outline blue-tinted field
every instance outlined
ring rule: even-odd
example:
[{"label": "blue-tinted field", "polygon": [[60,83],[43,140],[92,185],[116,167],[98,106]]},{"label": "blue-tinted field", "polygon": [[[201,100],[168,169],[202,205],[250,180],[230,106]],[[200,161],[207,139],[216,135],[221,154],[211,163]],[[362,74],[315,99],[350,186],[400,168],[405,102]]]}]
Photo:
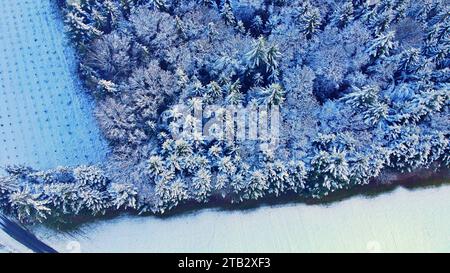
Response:
[{"label": "blue-tinted field", "polygon": [[13,164],[22,164],[45,169],[57,166],[85,164],[101,162],[106,156],[106,143],[102,138],[91,110],[93,105],[83,92],[75,75],[75,61],[73,53],[66,44],[62,22],[48,0],[31,1],[0,0],[1,13],[0,22],[0,165]]}]

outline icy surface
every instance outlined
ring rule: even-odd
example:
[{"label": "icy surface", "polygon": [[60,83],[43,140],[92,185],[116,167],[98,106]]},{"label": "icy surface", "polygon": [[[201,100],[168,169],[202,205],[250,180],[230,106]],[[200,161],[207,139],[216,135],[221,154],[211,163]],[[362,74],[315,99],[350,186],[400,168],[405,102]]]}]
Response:
[{"label": "icy surface", "polygon": [[391,193],[380,195],[374,198],[356,197],[327,206],[310,206],[302,204],[267,207],[245,211],[224,211],[208,209],[196,213],[165,219],[160,219],[153,217],[131,217],[125,216],[117,219],[90,224],[83,227],[72,234],[63,234],[43,228],[38,229],[37,235],[61,252],[250,252],[327,252],[331,251],[356,252],[450,252],[450,217],[448,213],[450,209],[448,198],[450,194],[450,186],[410,191],[400,188]]},{"label": "icy surface", "polygon": [[0,253],[30,253],[31,251],[27,248],[19,243],[13,239],[7,234],[2,230],[0,228]]},{"label": "icy surface", "polygon": [[75,165],[99,162],[104,159],[106,152],[106,143],[102,138],[92,113],[92,105],[74,76],[75,62],[73,51],[69,50],[63,32],[63,25],[50,0],[29,1],[23,0],[0,0],[2,16],[0,16],[0,165],[20,163],[39,168],[49,168],[61,165]]}]

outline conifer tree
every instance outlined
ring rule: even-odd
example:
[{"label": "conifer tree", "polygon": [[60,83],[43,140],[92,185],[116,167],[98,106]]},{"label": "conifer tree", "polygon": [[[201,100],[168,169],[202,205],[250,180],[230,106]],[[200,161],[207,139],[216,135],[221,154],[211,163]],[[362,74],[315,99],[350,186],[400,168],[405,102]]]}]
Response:
[{"label": "conifer tree", "polygon": [[260,87],[258,97],[259,95],[259,102],[262,104],[268,105],[270,106],[275,105],[279,105],[283,103],[285,99],[285,92],[283,88],[280,84],[275,83],[270,85],[267,87],[261,88]]},{"label": "conifer tree", "polygon": [[384,34],[381,34],[376,37],[373,41],[368,49],[368,53],[372,58],[376,59],[389,56],[394,47],[394,38],[395,32],[391,31]]},{"label": "conifer tree", "polygon": [[231,5],[229,0],[225,0],[222,6],[221,11],[222,16],[224,19],[226,24],[230,25],[231,26],[235,26],[237,22]]},{"label": "conifer tree", "polygon": [[84,11],[78,3],[74,2],[74,3],[69,4],[67,11],[65,22],[70,38],[74,41],[77,46],[81,48],[85,46],[88,42],[102,34],[101,31],[90,25],[89,24],[89,15]]},{"label": "conifer tree", "polygon": [[164,10],[162,11],[167,10],[168,7],[166,3],[166,0],[149,0],[149,3],[150,7],[154,8],[155,9]]},{"label": "conifer tree", "polygon": [[266,41],[264,37],[260,36],[253,44],[251,50],[246,54],[247,62],[250,68],[256,68],[263,64],[267,63],[267,56]]},{"label": "conifer tree", "polygon": [[301,15],[300,16],[299,21],[301,32],[309,39],[311,38],[318,32],[321,25],[321,18],[319,10],[316,8],[311,8],[313,9],[308,9],[306,12]]},{"label": "conifer tree", "polygon": [[348,1],[341,6],[340,6],[334,15],[333,21],[333,24],[340,28],[342,28],[348,25],[354,18],[354,9],[352,1]]},{"label": "conifer tree", "polygon": [[250,172],[250,176],[248,179],[248,183],[245,188],[245,192],[244,195],[246,199],[251,199],[256,200],[264,196],[265,193],[269,187],[267,178],[265,174],[261,171],[259,170],[255,170]]},{"label": "conifer tree", "polygon": [[31,188],[27,185],[19,190],[12,192],[9,196],[9,201],[13,212],[17,217],[18,220],[22,222],[31,222],[36,221],[41,222],[47,218],[51,211],[46,200],[41,200],[41,193],[33,193]]}]

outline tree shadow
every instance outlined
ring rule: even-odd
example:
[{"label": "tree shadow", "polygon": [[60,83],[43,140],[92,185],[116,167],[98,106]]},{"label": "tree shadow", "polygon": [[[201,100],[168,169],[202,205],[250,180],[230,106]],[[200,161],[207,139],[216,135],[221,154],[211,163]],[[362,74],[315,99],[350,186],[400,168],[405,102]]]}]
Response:
[{"label": "tree shadow", "polygon": [[344,190],[337,191],[325,197],[319,199],[303,196],[293,193],[289,193],[277,197],[271,196],[256,200],[250,200],[239,203],[232,203],[227,199],[222,199],[216,198],[207,203],[201,203],[191,202],[185,203],[169,211],[162,215],[157,215],[150,213],[139,214],[134,211],[120,211],[110,212],[104,215],[99,215],[95,217],[90,215],[80,215],[64,218],[49,219],[44,225],[54,230],[57,230],[63,233],[82,235],[82,232],[78,229],[82,226],[95,224],[106,220],[113,221],[119,216],[152,217],[158,219],[167,219],[176,217],[197,215],[208,209],[213,209],[219,212],[230,212],[234,211],[249,212],[259,208],[275,206],[298,204],[302,204],[310,206],[327,206],[347,200],[354,197],[375,198],[381,195],[390,193],[399,188],[403,188],[411,191],[429,188],[435,188],[450,185],[450,169],[446,169],[436,172],[425,170],[415,173],[398,174],[395,181],[382,182],[374,180],[367,185]]}]

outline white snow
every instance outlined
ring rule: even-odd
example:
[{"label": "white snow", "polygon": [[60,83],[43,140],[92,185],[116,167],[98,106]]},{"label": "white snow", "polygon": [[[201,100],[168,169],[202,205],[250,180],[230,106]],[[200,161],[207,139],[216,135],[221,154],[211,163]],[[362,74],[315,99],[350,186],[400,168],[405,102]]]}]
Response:
[{"label": "white snow", "polygon": [[32,252],[29,249],[17,242],[2,230],[0,228],[0,253],[28,253]]},{"label": "white snow", "polygon": [[48,0],[30,1],[0,0],[2,16],[0,16],[0,165],[19,163],[30,165],[36,168],[49,168],[61,165],[72,165],[99,162],[104,159],[106,152],[106,143],[103,139],[91,111],[92,104],[80,87],[79,80],[74,76],[76,67],[73,51],[66,44],[62,22]]},{"label": "white snow", "polygon": [[450,194],[450,185],[441,187],[415,190],[398,189],[391,193],[383,194],[373,198],[356,197],[327,206],[296,204],[268,207],[243,211],[224,211],[217,209],[207,209],[194,213],[163,219],[151,217],[124,216],[113,220],[101,221],[83,226],[72,234],[61,233],[41,227],[36,229],[37,235],[56,249],[63,252],[289,252],[450,252],[450,217],[448,213],[450,209],[448,198]]}]

